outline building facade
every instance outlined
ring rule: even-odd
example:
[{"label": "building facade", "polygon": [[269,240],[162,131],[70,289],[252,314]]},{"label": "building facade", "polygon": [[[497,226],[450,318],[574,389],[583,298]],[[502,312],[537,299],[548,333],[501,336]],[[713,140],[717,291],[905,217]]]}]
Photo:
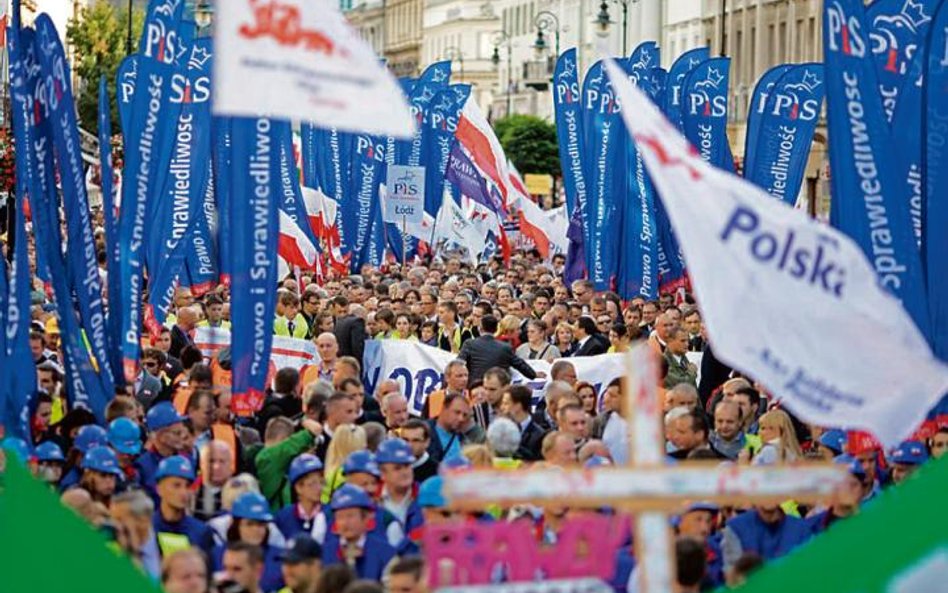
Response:
[{"label": "building facade", "polygon": [[384,5],[384,56],[391,71],[398,77],[408,77],[417,76],[423,67],[421,59],[423,11],[426,3],[422,0],[385,0]]},{"label": "building facade", "polygon": [[499,17],[494,8],[495,2],[480,0],[427,0],[423,16],[423,37],[421,53],[422,63],[426,65],[449,59],[452,63],[452,82],[472,84],[472,94],[485,113],[489,112],[496,90],[497,73],[491,60],[493,34],[500,29]]},{"label": "building facade", "polygon": [[366,0],[356,4],[344,12],[348,21],[359,33],[362,39],[366,41],[377,55],[383,56],[385,48],[385,21],[384,16],[385,2],[381,0]]}]

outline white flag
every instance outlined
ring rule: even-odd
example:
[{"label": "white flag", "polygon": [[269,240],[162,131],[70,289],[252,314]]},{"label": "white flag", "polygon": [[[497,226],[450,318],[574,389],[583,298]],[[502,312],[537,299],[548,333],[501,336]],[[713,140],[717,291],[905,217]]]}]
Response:
[{"label": "white flag", "polygon": [[803,420],[820,425],[871,430],[885,445],[893,445],[910,433],[948,389],[948,367],[938,362],[912,320],[894,297],[880,287],[876,274],[859,247],[847,236],[768,196],[761,188],[705,163],[642,92],[632,87],[626,76],[611,60],[604,61],[621,106],[621,113],[662,199],[683,250],[716,356],[757,378]]},{"label": "white flag", "polygon": [[333,0],[227,0],[215,14],[214,112],[218,115],[249,116],[262,115],[313,122],[320,127],[409,138],[413,133],[414,124],[405,98],[397,82],[381,63],[370,47],[350,28]]}]

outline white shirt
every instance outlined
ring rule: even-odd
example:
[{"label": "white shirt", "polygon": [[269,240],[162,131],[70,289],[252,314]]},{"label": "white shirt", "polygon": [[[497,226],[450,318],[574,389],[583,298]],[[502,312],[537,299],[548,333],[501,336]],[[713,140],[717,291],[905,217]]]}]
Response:
[{"label": "white shirt", "polygon": [[602,440],[608,449],[615,465],[624,465],[628,463],[628,459],[630,443],[627,421],[618,413],[613,413],[609,417],[603,431]]}]

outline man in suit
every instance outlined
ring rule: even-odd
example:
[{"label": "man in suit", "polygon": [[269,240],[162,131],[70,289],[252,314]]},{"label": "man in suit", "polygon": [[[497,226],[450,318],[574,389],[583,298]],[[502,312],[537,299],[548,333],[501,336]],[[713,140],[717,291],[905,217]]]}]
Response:
[{"label": "man in suit", "polygon": [[338,356],[352,356],[362,364],[366,337],[365,321],[367,312],[363,306],[355,304],[349,306],[349,314],[336,319],[334,330],[338,345]]},{"label": "man in suit", "polygon": [[689,340],[688,332],[680,328],[673,332],[667,342],[664,356],[668,363],[669,369],[664,381],[664,388],[669,389],[680,383],[687,383],[696,387],[697,367],[687,359]]},{"label": "man in suit", "polygon": [[530,414],[532,393],[528,387],[521,385],[509,385],[504,389],[501,407],[502,412],[519,426],[521,434],[520,446],[513,457],[527,461],[538,461],[542,459],[541,450],[542,441],[546,431],[535,422]]},{"label": "man in suit", "polygon": [[689,351],[694,352],[702,352],[704,349],[705,341],[702,330],[702,323],[700,311],[696,308],[686,310],[682,318],[682,326],[689,332]]},{"label": "man in suit", "polygon": [[492,315],[486,315],[481,319],[480,336],[466,341],[459,352],[458,358],[466,363],[469,374],[468,380],[469,384],[482,379],[487,370],[493,367],[499,367],[508,371],[512,367],[529,379],[546,376],[536,373],[523,359],[516,355],[510,344],[496,340],[494,336],[497,330],[498,320]]},{"label": "man in suit", "polygon": [[194,330],[197,324],[198,318],[197,314],[193,308],[189,307],[183,307],[178,310],[177,317],[175,324],[171,330],[171,346],[169,352],[170,355],[176,358],[180,358],[181,352],[185,347],[194,344],[192,336]]},{"label": "man in suit", "polygon": [[576,329],[574,334],[577,339],[577,346],[573,354],[574,357],[588,356],[592,356],[606,353],[607,347],[604,342],[593,318],[586,316],[582,316],[577,320]]}]

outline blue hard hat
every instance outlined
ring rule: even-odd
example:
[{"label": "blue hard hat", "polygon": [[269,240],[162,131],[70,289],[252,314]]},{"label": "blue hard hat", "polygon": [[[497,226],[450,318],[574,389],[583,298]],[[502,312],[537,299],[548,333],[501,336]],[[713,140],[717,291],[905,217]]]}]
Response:
[{"label": "blue hard hat", "polygon": [[714,514],[718,514],[720,511],[720,507],[712,502],[704,501],[698,501],[688,505],[688,507],[681,513],[684,514],[697,511],[705,511]]},{"label": "blue hard hat", "polygon": [[439,473],[469,469],[473,467],[472,463],[465,457],[461,455],[453,455],[446,458],[439,464]]},{"label": "blue hard hat", "polygon": [[895,464],[912,465],[920,465],[924,463],[928,460],[928,454],[924,445],[918,441],[909,440],[901,443],[895,450],[890,457],[890,461]]},{"label": "blue hard hat", "polygon": [[380,444],[376,453],[376,462],[379,464],[390,463],[394,464],[411,465],[417,460],[412,453],[410,445],[402,439],[398,438],[391,438],[385,440]]},{"label": "blue hard hat", "polygon": [[114,451],[106,446],[94,446],[87,451],[83,457],[81,464],[82,470],[91,470],[103,473],[110,473],[117,476],[122,476],[123,473],[119,465],[118,459]]},{"label": "blue hard hat", "polygon": [[155,478],[156,483],[167,477],[176,477],[184,479],[192,483],[195,479],[195,471],[193,465],[189,459],[180,455],[175,455],[163,459],[158,466]]},{"label": "blue hard hat", "polygon": [[108,435],[104,428],[93,424],[89,424],[81,427],[78,431],[73,443],[75,449],[84,454],[93,446],[101,446],[108,445]]},{"label": "blue hard hat", "polygon": [[346,459],[342,467],[343,475],[348,476],[357,473],[366,473],[374,476],[377,478],[381,478],[380,470],[373,454],[365,449],[351,453]]},{"label": "blue hard hat", "polygon": [[300,479],[311,473],[323,471],[323,464],[317,456],[305,453],[296,457],[291,463],[288,470],[288,480],[291,486],[295,484]]},{"label": "blue hard hat", "polygon": [[831,429],[824,432],[819,438],[819,443],[824,446],[832,450],[835,454],[839,455],[845,451],[847,440],[846,432],[836,429]]},{"label": "blue hard hat", "polygon": [[352,508],[374,509],[375,505],[372,499],[365,491],[358,487],[350,484],[343,484],[332,496],[330,506],[333,511]]},{"label": "blue hard hat", "polygon": [[237,497],[232,506],[231,513],[232,517],[236,518],[254,520],[264,522],[271,522],[273,517],[266,499],[261,494],[254,492],[246,492]]},{"label": "blue hard hat", "polygon": [[841,465],[847,466],[848,471],[853,475],[861,479],[866,477],[866,473],[861,463],[851,455],[847,454],[843,454],[835,457],[834,462]]},{"label": "blue hard hat", "polygon": [[60,447],[56,443],[49,441],[42,443],[36,447],[35,451],[37,460],[41,462],[65,462],[65,457]]},{"label": "blue hard hat", "polygon": [[606,466],[611,466],[614,464],[608,458],[598,455],[596,455],[589,458],[584,464],[584,468],[589,469]]},{"label": "blue hard hat", "polygon": [[120,453],[131,455],[135,455],[139,453],[141,449],[141,430],[137,423],[126,417],[119,417],[112,421],[109,426],[108,433],[109,444]]},{"label": "blue hard hat", "polygon": [[417,502],[419,506],[423,508],[442,507],[447,505],[442,493],[443,479],[439,476],[433,476],[424,481],[420,486],[418,491]]},{"label": "blue hard hat", "polygon": [[14,437],[6,437],[0,444],[0,448],[13,453],[24,463],[28,461],[31,455],[28,443],[22,439]]},{"label": "blue hard hat", "polygon": [[184,417],[180,416],[174,407],[170,402],[161,402],[154,405],[147,413],[145,419],[145,424],[148,431],[155,431],[185,421]]}]

